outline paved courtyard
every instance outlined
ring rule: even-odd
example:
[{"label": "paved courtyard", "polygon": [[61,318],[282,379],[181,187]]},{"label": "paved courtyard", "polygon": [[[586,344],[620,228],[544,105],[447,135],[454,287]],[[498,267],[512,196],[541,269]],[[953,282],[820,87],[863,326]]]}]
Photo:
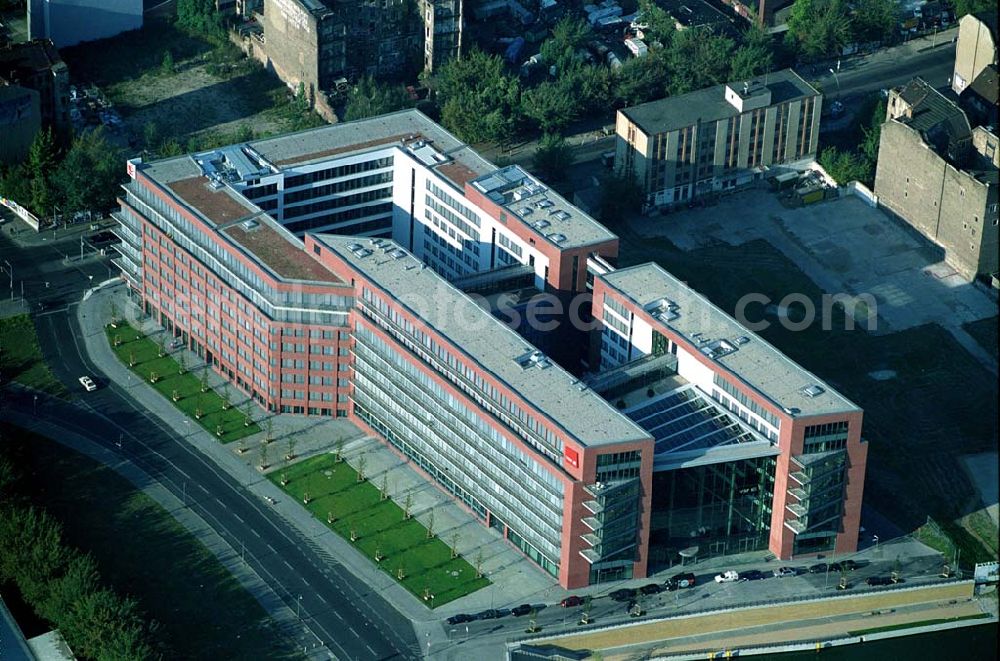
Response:
[{"label": "paved courtyard", "polygon": [[763,238],[789,258],[822,289],[830,294],[872,295],[877,303],[877,333],[891,333],[927,323],[938,323],[952,333],[960,343],[995,373],[997,363],[960,325],[997,315],[997,300],[979,288],[964,282],[944,260],[942,250],[899,222],[852,196],[794,209],[784,208],[771,191],[747,190],[721,199],[717,205],[632,220],[631,228],[644,236],[663,236],[685,251],[720,243],[735,245]]}]

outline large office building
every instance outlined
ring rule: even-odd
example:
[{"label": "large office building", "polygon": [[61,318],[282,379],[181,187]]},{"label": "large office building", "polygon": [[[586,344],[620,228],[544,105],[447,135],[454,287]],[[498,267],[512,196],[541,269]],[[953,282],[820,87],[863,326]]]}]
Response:
[{"label": "large office building", "polygon": [[51,39],[57,48],[64,48],[88,41],[112,37],[123,32],[141,28],[143,24],[143,0],[27,0],[27,18],[29,39]]},{"label": "large office building", "polygon": [[[861,411],[656,266],[614,270],[618,241],[612,233],[517,166],[495,167],[417,111],[412,110],[149,163],[132,160],[118,216],[121,256],[116,261],[136,303],[261,406],[275,413],[346,417],[386,443],[565,587],[644,575],[701,545],[702,554],[768,548],[781,557],[831,549],[850,552],[856,545],[865,449],[860,440]],[[525,337],[531,335],[494,307],[489,296],[472,296],[486,286],[546,291],[581,307],[589,336],[607,345],[589,358],[590,374],[572,374]]]},{"label": "large office building", "polygon": [[814,157],[817,148],[822,100],[820,93],[789,68],[752,80],[720,85],[619,110],[617,115],[615,168],[617,172],[634,178],[645,194],[647,208],[668,207],[685,203],[701,195],[734,189],[752,182],[769,167]]}]

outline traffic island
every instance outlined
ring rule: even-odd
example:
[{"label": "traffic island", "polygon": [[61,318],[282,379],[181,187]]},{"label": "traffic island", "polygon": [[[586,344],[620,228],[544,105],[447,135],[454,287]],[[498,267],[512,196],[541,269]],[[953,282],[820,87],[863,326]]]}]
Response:
[{"label": "traffic island", "polygon": [[405,510],[389,498],[383,498],[381,489],[364,478],[355,469],[332,454],[324,454],[307,459],[268,476],[270,480],[297,501],[301,502],[312,515],[349,542],[415,596],[434,608],[476,591],[490,584],[487,578],[477,575],[476,569],[460,555],[453,556],[453,549],[433,534],[432,519],[426,527],[415,518],[407,517]]}]

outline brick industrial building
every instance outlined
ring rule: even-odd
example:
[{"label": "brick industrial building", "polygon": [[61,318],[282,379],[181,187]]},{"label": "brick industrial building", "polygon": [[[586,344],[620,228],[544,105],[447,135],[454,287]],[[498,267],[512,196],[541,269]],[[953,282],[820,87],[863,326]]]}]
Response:
[{"label": "brick industrial building", "polygon": [[[29,139],[26,132],[36,125],[51,128],[58,138],[67,139],[71,128],[69,113],[69,76],[67,67],[50,40],[40,39],[32,41],[7,45],[0,47],[0,88],[6,88],[0,99],[5,99],[4,110],[0,110],[0,130],[6,135],[10,130],[11,142],[21,146],[26,139],[29,146],[33,135]],[[25,119],[25,113],[32,115],[37,112],[37,119]],[[6,153],[9,147],[5,144],[0,151]],[[15,145],[11,153],[19,152]]]},{"label": "brick industrial building", "polygon": [[983,126],[973,126],[963,110],[920,78],[890,92],[886,120],[882,127],[874,189],[880,205],[896,214],[944,249],[946,261],[968,280],[998,273],[998,167],[1000,163],[1000,146],[995,129]]},{"label": "brick industrial building", "polygon": [[822,95],[791,70],[787,69],[757,79],[714,86],[686,94],[619,110],[617,116],[616,171],[635,178],[645,195],[647,207],[668,207],[687,202],[701,195],[740,187],[758,178],[768,167],[814,157],[817,148]]},{"label": "brick industrial building", "polygon": [[339,78],[355,79],[365,75],[384,76],[415,75],[422,68],[431,71],[461,51],[463,0],[392,0],[376,3],[353,0],[338,3],[331,0],[264,0],[260,7],[244,3],[244,10],[257,16],[262,27],[256,37],[246,36],[245,48],[293,89],[301,83],[313,100],[318,93],[333,91]]},{"label": "brick industrial building", "polygon": [[[611,232],[516,166],[496,168],[417,111],[404,112],[148,163],[132,160],[118,216],[122,255],[116,261],[136,303],[262,406],[273,412],[346,417],[385,442],[566,587],[644,575],[698,545],[706,555],[767,547],[779,556],[856,549],[866,450],[860,409],[655,265],[615,270],[618,240]],[[513,329],[512,310],[491,296],[473,298],[469,290],[501,292],[507,287],[548,291],[571,303],[560,324],[577,315],[589,324],[595,347],[586,376],[569,372]]]}]

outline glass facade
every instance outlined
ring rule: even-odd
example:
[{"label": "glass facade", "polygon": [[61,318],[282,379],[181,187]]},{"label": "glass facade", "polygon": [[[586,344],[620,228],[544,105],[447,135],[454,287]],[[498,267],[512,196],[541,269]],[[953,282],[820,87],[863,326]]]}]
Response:
[{"label": "glass facade", "polygon": [[551,574],[557,575],[560,557],[564,490],[562,482],[493,427],[482,413],[451,393],[429,375],[404,357],[405,349],[390,344],[369,328],[360,325],[355,331],[355,367],[354,398],[356,414],[481,516],[489,512],[493,524],[502,530],[506,527],[508,538]]},{"label": "glass facade", "polygon": [[663,564],[677,559],[677,553],[686,548],[698,545],[701,557],[737,553],[767,548],[769,540],[776,461],[773,456],[654,473],[650,544],[650,559],[653,564]]},{"label": "glass facade", "polygon": [[[787,524],[796,532],[793,550],[794,554],[826,551],[832,549],[841,525],[847,464],[847,450],[839,449],[829,451],[808,453],[791,459],[791,468],[786,508],[797,516]],[[846,423],[843,431],[846,437]]]}]

